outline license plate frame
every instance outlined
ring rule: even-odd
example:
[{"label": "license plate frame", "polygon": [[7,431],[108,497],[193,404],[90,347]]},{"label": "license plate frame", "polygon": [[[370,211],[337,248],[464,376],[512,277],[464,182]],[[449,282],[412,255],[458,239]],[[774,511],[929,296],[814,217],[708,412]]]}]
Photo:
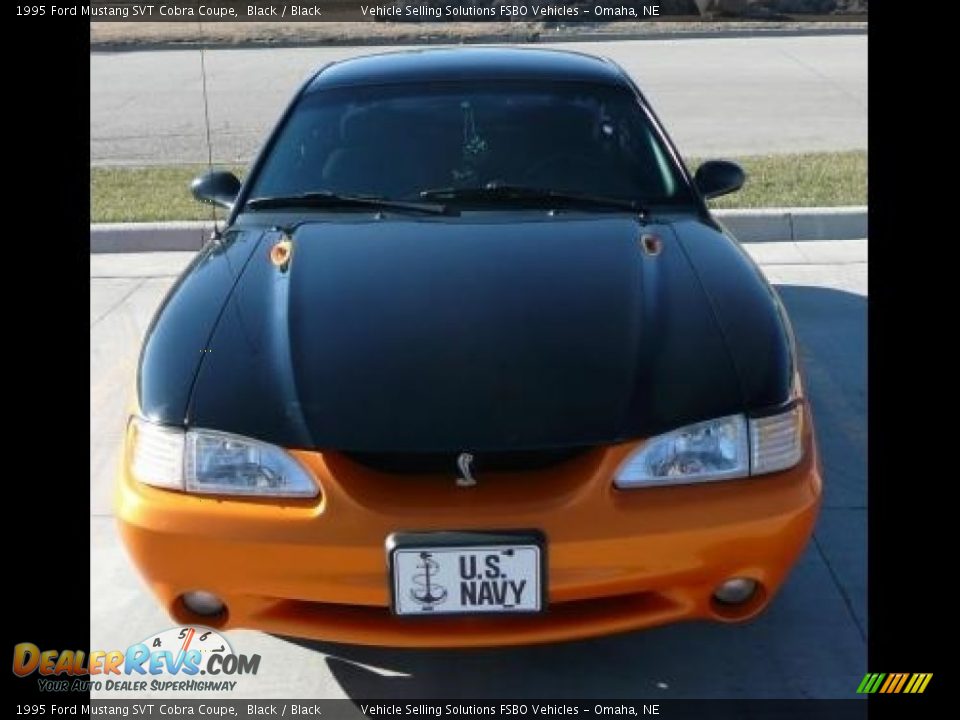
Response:
[{"label": "license plate frame", "polygon": [[[524,529],[501,531],[429,531],[392,533],[386,540],[387,576],[390,593],[390,610],[393,615],[405,619],[439,617],[490,617],[497,618],[538,615],[546,613],[548,592],[547,583],[547,548],[546,537],[541,531]],[[538,587],[535,593],[535,606],[530,608],[464,609],[460,606],[444,608],[439,605],[431,606],[430,610],[403,610],[403,603],[399,600],[400,584],[397,572],[397,553],[424,552],[454,554],[471,548],[489,550],[500,549],[536,549],[537,566],[535,570]],[[416,604],[411,599],[406,605]]]}]

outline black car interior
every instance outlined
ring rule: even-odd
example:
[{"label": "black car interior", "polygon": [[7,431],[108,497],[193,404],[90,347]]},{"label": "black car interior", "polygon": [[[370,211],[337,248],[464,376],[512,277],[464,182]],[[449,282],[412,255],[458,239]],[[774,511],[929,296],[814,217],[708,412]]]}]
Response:
[{"label": "black car interior", "polygon": [[286,195],[323,190],[339,194],[366,195],[395,199],[416,199],[422,190],[504,184],[641,199],[670,196],[676,182],[658,152],[657,143],[633,98],[625,93],[613,99],[591,96],[589,91],[551,93],[532,87],[527,96],[476,88],[471,92],[444,92],[422,95],[412,88],[408,95],[396,90],[385,96],[326,102],[318,92],[318,102],[310,102],[289,121],[257,183],[253,196]]}]

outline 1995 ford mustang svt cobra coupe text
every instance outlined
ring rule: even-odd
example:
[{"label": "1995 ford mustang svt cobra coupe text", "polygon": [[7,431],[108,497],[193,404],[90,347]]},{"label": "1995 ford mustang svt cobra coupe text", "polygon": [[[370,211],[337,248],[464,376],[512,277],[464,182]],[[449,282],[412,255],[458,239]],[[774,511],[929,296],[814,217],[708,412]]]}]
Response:
[{"label": "1995 ford mustang svt cobra coupe text", "polygon": [[739,189],[745,177],[735,164],[712,160],[690,174],[639,90],[622,70],[606,60],[559,51],[480,48],[389,53],[328,65],[299,90],[243,182],[228,173],[211,172],[193,183],[195,197],[230,209],[223,232],[204,247],[167,295],[145,338],[119,479],[118,518],[125,546],[156,595],[175,620],[353,643],[401,646],[489,646],[553,641],[642,628],[685,619],[746,620],[767,606],[810,536],[822,492],[813,429],[788,318],[777,295],[735,240],[712,219],[704,200]]}]

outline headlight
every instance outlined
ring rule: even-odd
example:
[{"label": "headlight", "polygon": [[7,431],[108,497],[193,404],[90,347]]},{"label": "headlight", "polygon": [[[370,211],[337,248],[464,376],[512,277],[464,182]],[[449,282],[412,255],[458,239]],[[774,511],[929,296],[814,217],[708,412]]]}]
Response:
[{"label": "headlight", "polygon": [[195,429],[186,431],[157,425],[139,418],[132,418],[130,432],[130,469],[135,479],[145,484],[195,493],[298,497],[315,497],[318,493],[318,487],[307,470],[295,459],[281,448],[255,440],[227,433]]},{"label": "headlight", "polygon": [[743,415],[734,415],[685,427],[650,439],[621,466],[615,477],[615,485],[622,488],[707,481],[746,476],[749,471],[749,459],[746,424]]},{"label": "headlight", "polygon": [[692,483],[738,478],[783,470],[795,466],[802,458],[801,409],[799,403],[782,413],[748,420],[741,414],[695,424],[651,438],[621,465],[613,478],[617,488],[629,488]]}]

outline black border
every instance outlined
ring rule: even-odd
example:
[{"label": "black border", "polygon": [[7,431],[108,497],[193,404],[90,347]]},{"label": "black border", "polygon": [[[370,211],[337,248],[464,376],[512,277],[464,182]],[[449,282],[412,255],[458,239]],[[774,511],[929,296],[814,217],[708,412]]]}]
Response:
[{"label": "black border", "polygon": [[[934,673],[923,695],[869,695],[870,718],[941,717],[934,704],[954,679],[943,659],[956,613],[951,581],[956,574],[954,558],[956,511],[943,492],[952,483],[953,414],[955,407],[956,355],[948,349],[956,333],[954,317],[956,266],[942,255],[955,241],[955,202],[948,187],[934,180],[953,170],[935,150],[954,146],[956,120],[932,93],[913,94],[910,78],[935,77],[944,69],[929,53],[934,48],[947,48],[952,40],[936,37],[937,25],[919,23],[905,33],[910,15],[893,3],[875,3],[870,19],[869,60],[869,126],[871,150],[869,168],[870,277],[868,303],[868,665],[865,672]],[[888,100],[902,101],[906,96],[914,99],[894,112]],[[942,454],[935,450],[938,437],[945,443]]]},{"label": "black border", "polygon": [[[89,277],[90,120],[89,23],[84,17],[18,19],[12,6],[6,49],[8,96],[3,110],[8,119],[4,155],[6,180],[14,189],[4,202],[6,246],[3,287],[6,372],[5,401],[8,423],[8,466],[6,473],[8,551],[5,558],[8,599],[2,646],[8,715],[15,715],[19,704],[88,702],[89,692],[40,692],[36,672],[23,679],[12,672],[14,644],[30,641],[42,650],[89,650],[90,606]],[[69,679],[89,680],[88,674]]]},{"label": "black border", "polygon": [[[948,447],[939,455],[927,451],[939,421],[931,406],[951,410],[956,358],[949,349],[954,264],[935,260],[955,246],[951,188],[935,180],[948,166],[955,119],[923,85],[910,86],[911,79],[947,79],[942,61],[923,52],[951,47],[936,37],[937,19],[909,26],[921,11],[877,2],[870,15],[870,161],[869,430],[869,663],[864,672],[934,672],[924,696],[870,696],[870,718],[936,716],[932,704],[953,679],[935,646],[945,649],[955,614],[949,583],[955,572],[952,556],[954,517],[943,517],[954,472]],[[89,322],[82,298],[88,292],[89,154],[89,24],[84,18],[62,18],[40,23],[18,22],[6,43],[11,64],[8,110],[15,130],[7,139],[8,179],[23,190],[8,198],[6,291],[8,355],[20,377],[8,383],[8,412],[21,430],[10,445],[31,461],[25,481],[16,466],[9,471],[9,582],[13,607],[6,624],[4,653],[12,653],[12,644],[28,640],[46,648],[84,648],[90,641],[88,381]],[[22,703],[81,700],[87,697],[39,693],[35,682],[14,677],[7,664],[8,708]],[[709,702],[720,713],[730,705],[753,717],[765,716],[769,701],[717,701]],[[816,716],[822,701],[782,701],[797,711],[790,716]],[[51,357],[57,376],[51,376],[31,361],[41,355]],[[928,316],[941,325],[939,335],[927,335]],[[55,315],[47,312],[48,298],[63,298]],[[859,705],[852,687],[847,707]]]},{"label": "black border", "polygon": [[[486,531],[480,530],[401,531],[392,533],[386,538],[385,545],[387,564],[387,574],[386,578],[390,593],[390,612],[393,617],[407,619],[466,617],[492,617],[533,616],[544,615],[549,612],[548,591],[548,566],[549,560],[546,534],[536,529]],[[414,546],[418,548],[452,546],[465,547],[478,546],[489,547],[499,545],[535,545],[539,548],[540,596],[540,610],[521,610],[502,613],[478,612],[442,612],[418,614],[400,614],[396,612],[396,591],[394,579],[394,552],[407,546]]]}]

